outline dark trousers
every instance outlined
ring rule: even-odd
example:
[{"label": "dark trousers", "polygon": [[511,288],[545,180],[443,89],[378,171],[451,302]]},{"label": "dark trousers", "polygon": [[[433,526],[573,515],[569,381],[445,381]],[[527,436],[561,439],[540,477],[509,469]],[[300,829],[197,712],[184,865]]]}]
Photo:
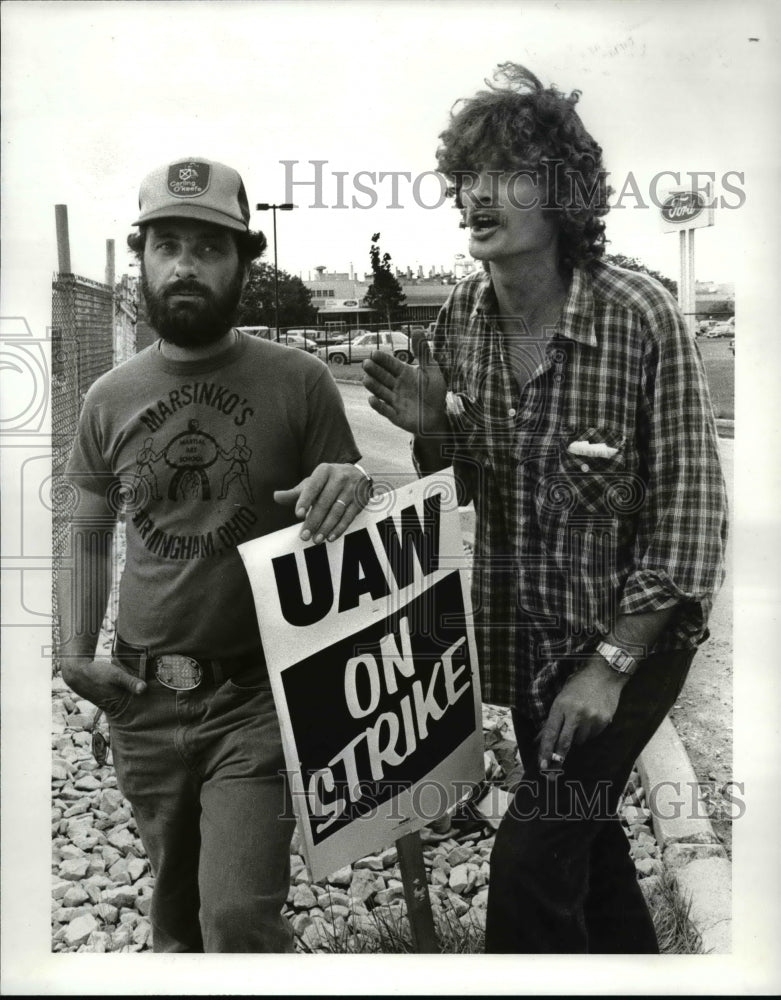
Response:
[{"label": "dark trousers", "polygon": [[629,844],[617,816],[617,806],[637,757],[676,700],[688,672],[695,651],[686,650],[648,656],[623,688],[614,719],[600,735],[571,748],[562,770],[554,777],[539,774],[536,729],[518,713],[512,713],[525,774],[498,829],[492,854],[486,929],[487,953],[659,953],[654,929],[629,853]]}]

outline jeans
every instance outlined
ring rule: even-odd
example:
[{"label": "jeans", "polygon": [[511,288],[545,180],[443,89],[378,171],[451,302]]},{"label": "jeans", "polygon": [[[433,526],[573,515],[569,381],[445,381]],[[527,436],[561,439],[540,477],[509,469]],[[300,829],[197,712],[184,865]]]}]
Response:
[{"label": "jeans", "polygon": [[203,685],[190,691],[173,691],[149,675],[144,695],[121,695],[114,704],[103,706],[109,718],[112,752],[119,787],[131,804],[142,841],[156,878],[150,914],[155,952],[292,952],[292,932],[281,911],[290,888],[289,848],[294,826],[277,717],[266,672],[253,667],[218,685]]},{"label": "jeans", "polygon": [[518,713],[512,713],[525,774],[497,831],[492,856],[486,927],[486,951],[490,953],[658,953],[656,935],[629,851],[629,844],[617,815],[617,807],[635,761],[676,700],[688,672],[695,651],[683,650],[648,656],[624,686],[613,721],[598,735],[571,748],[561,771],[554,777],[539,774],[535,728]]}]

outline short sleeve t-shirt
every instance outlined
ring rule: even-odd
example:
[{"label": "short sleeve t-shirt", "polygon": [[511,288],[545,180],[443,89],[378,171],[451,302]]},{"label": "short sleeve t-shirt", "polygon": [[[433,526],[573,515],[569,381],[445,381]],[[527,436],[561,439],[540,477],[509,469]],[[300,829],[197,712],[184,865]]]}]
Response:
[{"label": "short sleeve t-shirt", "polygon": [[124,640],[160,652],[180,652],[202,657],[224,657],[256,650],[260,642],[250,586],[236,545],[298,522],[293,509],[274,502],[273,491],[293,487],[321,462],[353,462],[360,459],[338,389],[325,365],[302,351],[238,333],[238,340],[219,356],[191,362],[167,360],[156,343],[98,380],[87,394],[66,475],[76,487],[107,494],[116,509],[124,508],[127,537],[126,563],[120,587],[118,630]]}]

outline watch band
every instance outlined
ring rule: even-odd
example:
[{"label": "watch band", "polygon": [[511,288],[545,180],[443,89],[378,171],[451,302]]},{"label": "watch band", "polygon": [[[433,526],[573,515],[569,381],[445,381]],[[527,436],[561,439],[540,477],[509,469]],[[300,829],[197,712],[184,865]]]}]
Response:
[{"label": "watch band", "polygon": [[597,645],[596,650],[608,663],[613,670],[620,674],[627,676],[631,675],[638,669],[638,661],[631,655],[624,650],[617,646],[605,641],[602,641]]}]

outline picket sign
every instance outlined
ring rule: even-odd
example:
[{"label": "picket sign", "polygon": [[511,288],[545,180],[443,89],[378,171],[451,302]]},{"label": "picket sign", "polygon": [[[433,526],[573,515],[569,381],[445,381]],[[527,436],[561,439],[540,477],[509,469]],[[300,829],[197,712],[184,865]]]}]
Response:
[{"label": "picket sign", "polygon": [[293,526],[238,546],[250,580],[281,731],[290,788],[307,866],[314,881],[396,841],[413,934],[418,950],[437,950],[418,830],[456,805],[484,775],[481,702],[467,570],[452,470],[446,470],[375,498],[336,542],[317,545],[299,540],[300,526]]}]

